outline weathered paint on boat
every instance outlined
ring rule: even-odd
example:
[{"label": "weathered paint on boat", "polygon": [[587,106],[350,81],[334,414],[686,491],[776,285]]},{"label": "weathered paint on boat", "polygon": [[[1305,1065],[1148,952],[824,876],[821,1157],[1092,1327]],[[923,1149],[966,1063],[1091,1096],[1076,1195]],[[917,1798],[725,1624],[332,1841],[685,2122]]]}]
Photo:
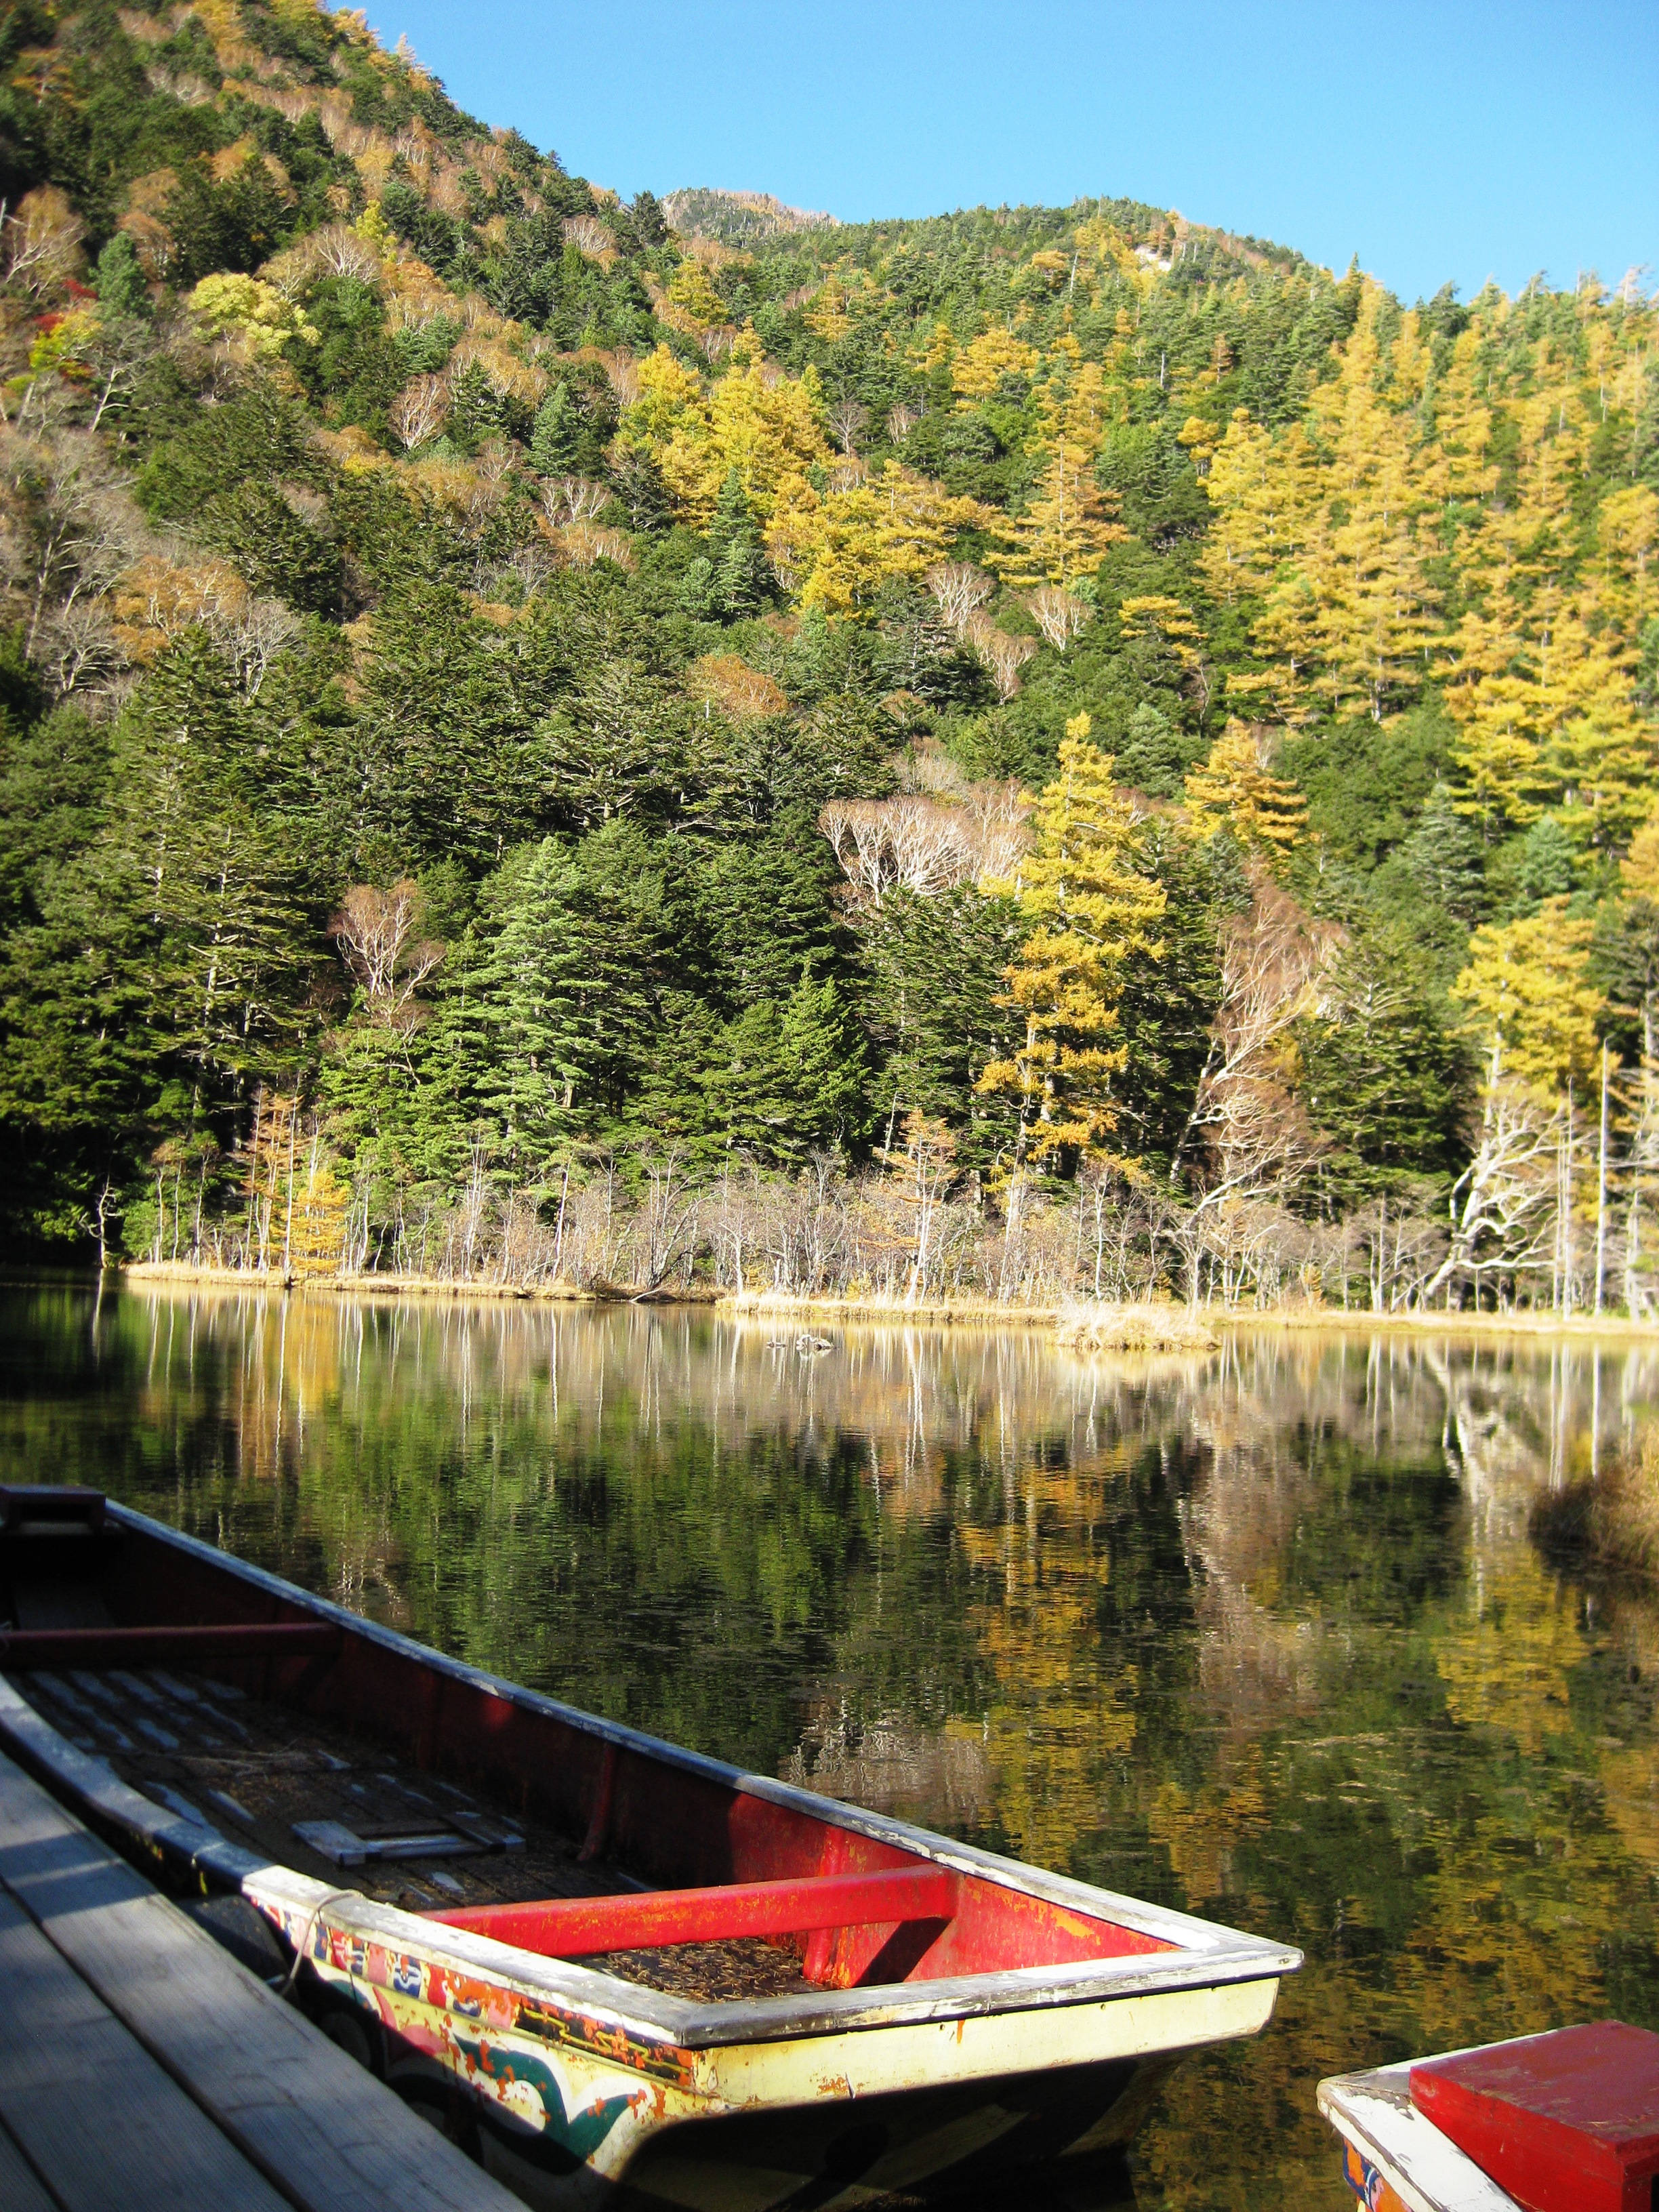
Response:
[{"label": "weathered paint on boat", "polygon": [[534,2203],[574,2209],[625,2189],[642,2199],[763,2212],[810,2189],[813,2208],[914,2191],[971,2161],[975,2178],[1108,2149],[1127,2138],[1158,2079],[1183,2050],[1262,2029],[1296,1951],[992,1855],[626,1730],[434,1653],[142,1516],[111,1504],[107,1518],[128,1547],[123,1609],[143,1623],[327,1628],[336,1638],[253,1638],[214,1661],[288,1702],[409,1747],[416,1765],[459,1775],[500,1802],[529,1802],[656,1891],[831,1880],[908,1868],[950,1875],[950,1917],[824,1927],[805,1939],[805,1992],[742,2002],[695,2002],[450,1923],[491,1915],[414,1913],[258,1857],[203,1826],[171,1816],[59,1736],[9,1684],[0,1681],[0,1734],[95,1821],[206,1886],[240,1887],[305,1962],[341,2040],[374,2036],[387,2078],[418,2100],[464,2104],[477,2122],[485,2161]]},{"label": "weathered paint on boat", "polygon": [[1370,2212],[1522,2212],[1522,2207],[1416,2108],[1410,2099],[1410,2063],[1323,2080],[1316,2086],[1318,2108],[1340,2137],[1345,2177]]},{"label": "weathered paint on boat", "polygon": [[1367,2212],[1407,2212],[1407,2209],[1379,2169],[1365,2158],[1352,2143],[1343,2143],[1343,2177]]}]

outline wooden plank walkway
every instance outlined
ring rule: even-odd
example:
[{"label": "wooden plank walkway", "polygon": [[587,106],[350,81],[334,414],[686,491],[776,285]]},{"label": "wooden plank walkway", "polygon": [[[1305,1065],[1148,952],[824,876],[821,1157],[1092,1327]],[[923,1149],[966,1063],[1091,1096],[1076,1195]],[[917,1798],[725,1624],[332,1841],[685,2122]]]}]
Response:
[{"label": "wooden plank walkway", "polygon": [[514,2212],[517,2201],[233,1958],[13,1764],[0,1755],[0,2204],[15,2212]]}]

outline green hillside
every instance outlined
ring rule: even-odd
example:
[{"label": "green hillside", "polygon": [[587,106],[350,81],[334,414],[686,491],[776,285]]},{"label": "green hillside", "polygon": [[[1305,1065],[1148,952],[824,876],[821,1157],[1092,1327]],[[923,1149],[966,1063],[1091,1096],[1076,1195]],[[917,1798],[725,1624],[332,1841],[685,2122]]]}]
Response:
[{"label": "green hillside", "polygon": [[1654,303],[1632,284],[1403,305],[1366,277],[1123,199],[841,226],[749,193],[617,197],[459,112],[414,58],[305,0],[201,0],[167,12],[18,6],[0,35],[5,642],[0,675],[0,1230],[12,1251],[237,1267],[1034,1299],[1155,1292],[1401,1303],[1650,1304],[1659,1125],[1652,1016],[1659,958],[1659,390]]}]

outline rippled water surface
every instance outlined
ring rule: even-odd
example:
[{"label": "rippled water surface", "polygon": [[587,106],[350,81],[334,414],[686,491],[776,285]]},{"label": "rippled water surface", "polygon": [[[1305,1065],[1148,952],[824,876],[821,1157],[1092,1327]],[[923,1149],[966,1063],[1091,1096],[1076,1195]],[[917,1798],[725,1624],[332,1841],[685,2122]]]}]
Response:
[{"label": "rippled water surface", "polygon": [[821,1354],[773,1326],[671,1309],[586,1310],[36,1290],[0,1294],[0,1480],[81,1480],[447,1650],[620,1720],[1098,1882],[1297,1942],[1309,1957],[1264,2039],[1190,2061],[1170,2087],[1133,2159],[1141,2211],[1352,2205],[1313,2098],[1321,2075],[1607,2013],[1659,2027],[1659,1600],[1649,1584],[1592,1571],[1567,1540],[1596,1493],[1617,1488],[1659,1415],[1659,1354],[1626,1344],[1246,1334],[1207,1359],[1075,1360],[1032,1333],[838,1328]]}]

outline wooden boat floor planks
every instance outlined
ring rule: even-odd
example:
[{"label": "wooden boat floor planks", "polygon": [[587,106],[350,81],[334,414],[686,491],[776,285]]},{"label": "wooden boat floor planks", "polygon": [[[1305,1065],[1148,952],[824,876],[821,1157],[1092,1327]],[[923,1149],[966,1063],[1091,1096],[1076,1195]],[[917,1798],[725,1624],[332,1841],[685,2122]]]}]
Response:
[{"label": "wooden boat floor planks", "polygon": [[[168,2207],[168,2212],[275,2212],[284,2204],[313,2212],[483,2212],[514,2201],[434,2130],[329,2042],[6,1759],[0,1757],[0,1964],[7,1994],[8,2022],[0,2024],[0,2118],[66,2212]],[[0,2200],[10,2206],[4,2141],[0,2137]]]}]

